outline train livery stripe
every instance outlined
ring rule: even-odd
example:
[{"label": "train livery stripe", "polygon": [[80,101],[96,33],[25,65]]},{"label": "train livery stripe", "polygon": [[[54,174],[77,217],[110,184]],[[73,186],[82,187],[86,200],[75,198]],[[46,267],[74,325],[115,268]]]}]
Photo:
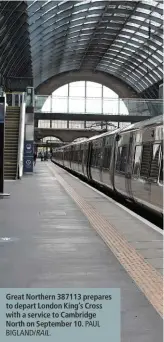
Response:
[{"label": "train livery stripe", "polygon": [[162,318],[163,316],[163,280],[161,274],[147,262],[145,261],[143,256],[142,256],[128,243],[124,237],[119,234],[116,228],[111,225],[111,224],[80,196],[77,193],[59,174],[57,171],[57,169],[47,164],[48,167],[52,174],[58,181],[62,185],[65,190],[72,198],[82,211],[88,219],[92,226],[97,232],[101,237],[128,273],[156,310]]}]

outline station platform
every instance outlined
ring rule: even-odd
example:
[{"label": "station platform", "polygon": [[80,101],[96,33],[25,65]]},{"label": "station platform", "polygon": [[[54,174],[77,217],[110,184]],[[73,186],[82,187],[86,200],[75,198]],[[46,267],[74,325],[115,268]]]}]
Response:
[{"label": "station platform", "polygon": [[162,232],[155,227],[123,207],[54,164],[50,162],[43,162],[37,161],[33,175],[24,176],[21,181],[5,181],[5,192],[10,192],[10,198],[0,199],[0,288],[8,288],[89,288],[121,288],[121,342],[163,342],[162,299],[163,286],[162,277],[162,254],[163,237]]}]

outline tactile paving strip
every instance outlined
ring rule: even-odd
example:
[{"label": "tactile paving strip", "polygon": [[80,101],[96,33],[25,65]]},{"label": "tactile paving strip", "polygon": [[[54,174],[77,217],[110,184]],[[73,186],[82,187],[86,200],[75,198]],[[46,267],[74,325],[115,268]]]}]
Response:
[{"label": "tactile paving strip", "polygon": [[154,268],[148,263],[144,259],[126,240],[112,225],[89,204],[80,196],[76,192],[58,173],[55,167],[55,171],[49,164],[48,167],[53,175],[56,177],[59,182],[80,208],[83,212],[90,222],[92,226],[98,233],[111,250],[128,273],[156,310],[163,318],[163,280],[161,274],[157,272],[155,268]]}]

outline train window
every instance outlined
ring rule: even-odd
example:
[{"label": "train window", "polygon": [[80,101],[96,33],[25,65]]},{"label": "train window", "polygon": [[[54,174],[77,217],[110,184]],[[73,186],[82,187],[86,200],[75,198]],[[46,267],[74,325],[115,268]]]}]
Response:
[{"label": "train window", "polygon": [[163,158],[162,156],[161,162],[160,175],[160,179],[159,177],[160,182],[163,182]]},{"label": "train window", "polygon": [[127,158],[128,148],[127,146],[123,146],[122,148],[121,155],[120,170],[121,172],[125,172],[127,163]]},{"label": "train window", "polygon": [[150,173],[149,177],[155,179],[153,180],[158,180],[159,170],[159,163],[160,159],[159,161],[160,149],[160,144],[155,144],[153,145],[152,156],[151,165],[150,169]]},{"label": "train window", "polygon": [[94,148],[96,149],[92,149],[91,161],[91,165],[92,167],[96,167],[100,165],[101,155],[101,148]]},{"label": "train window", "polygon": [[87,163],[88,149],[86,147],[84,150],[84,165],[88,164]]},{"label": "train window", "polygon": [[97,150],[93,149],[92,148],[91,157],[91,165],[92,167],[95,166],[95,158],[96,156],[95,151]]},{"label": "train window", "polygon": [[111,154],[112,147],[110,146],[106,146],[104,149],[103,164],[103,168],[109,168],[110,164]]},{"label": "train window", "polygon": [[96,166],[100,166],[101,156],[101,148],[97,148],[99,149],[96,149]]},{"label": "train window", "polygon": [[153,148],[152,144],[150,144],[146,143],[148,144],[143,144],[142,157],[141,165],[140,176],[144,178],[148,178],[149,176],[151,164]]},{"label": "train window", "polygon": [[117,172],[118,171],[120,170],[120,166],[121,154],[121,148],[118,148],[117,155],[116,168]]},{"label": "train window", "polygon": [[162,145],[161,152],[161,160],[160,171],[159,180],[162,184],[163,182],[163,147]]},{"label": "train window", "polygon": [[128,147],[129,146],[125,145],[120,147],[119,146],[117,155],[116,170],[118,171],[125,172],[126,170],[127,161]]},{"label": "train window", "polygon": [[140,171],[141,154],[142,150],[142,146],[140,145],[141,146],[136,146],[135,150],[134,165],[133,170],[133,174],[137,176],[138,177],[139,177]]}]

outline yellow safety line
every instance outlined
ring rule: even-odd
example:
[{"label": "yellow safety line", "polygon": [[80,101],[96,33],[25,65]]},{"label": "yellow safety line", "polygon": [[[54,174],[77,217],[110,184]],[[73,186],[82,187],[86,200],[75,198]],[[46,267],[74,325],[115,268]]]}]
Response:
[{"label": "yellow safety line", "polygon": [[92,226],[98,233],[128,273],[156,310],[162,318],[163,316],[163,279],[161,275],[153,266],[146,262],[143,256],[137,252],[134,247],[130,245],[127,241],[110,223],[79,195],[76,192],[58,173],[55,168],[55,170],[51,166],[47,164],[48,167],[51,172],[80,208],[88,219]]}]

